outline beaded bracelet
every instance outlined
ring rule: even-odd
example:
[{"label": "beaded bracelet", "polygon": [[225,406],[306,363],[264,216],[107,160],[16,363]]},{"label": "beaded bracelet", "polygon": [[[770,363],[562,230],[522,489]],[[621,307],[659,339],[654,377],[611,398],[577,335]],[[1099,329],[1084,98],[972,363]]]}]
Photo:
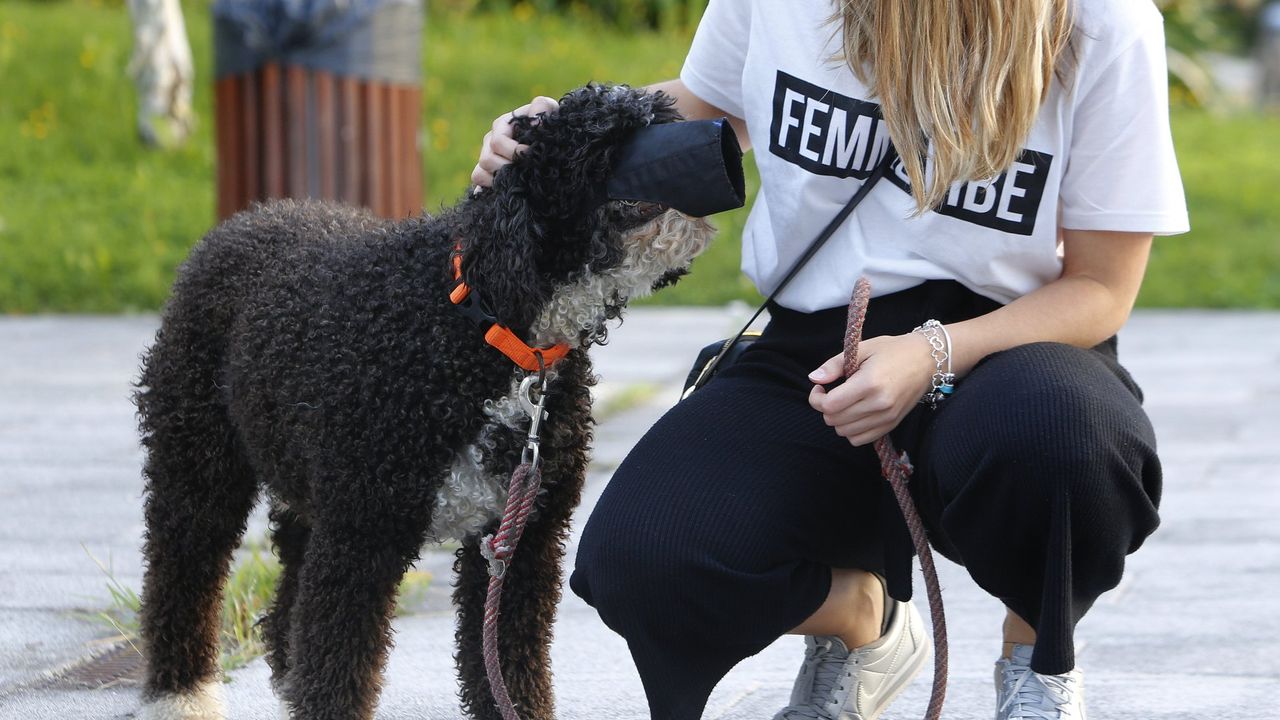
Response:
[{"label": "beaded bracelet", "polygon": [[930,319],[912,331],[924,335],[931,347],[931,356],[937,366],[931,380],[930,390],[923,395],[919,402],[936,409],[938,403],[946,399],[955,391],[955,376],[951,367],[951,339],[946,327],[936,320]]}]

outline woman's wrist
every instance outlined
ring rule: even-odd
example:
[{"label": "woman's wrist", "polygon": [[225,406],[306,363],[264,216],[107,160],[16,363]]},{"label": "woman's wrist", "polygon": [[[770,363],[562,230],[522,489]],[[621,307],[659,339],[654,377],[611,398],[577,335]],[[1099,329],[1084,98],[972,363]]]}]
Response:
[{"label": "woman's wrist", "polygon": [[901,342],[903,347],[908,348],[898,357],[899,369],[898,376],[906,381],[905,392],[909,393],[913,403],[917,402],[931,390],[931,380],[937,364],[932,357],[932,347],[929,341],[923,334],[916,332],[908,332],[894,337],[894,340]]},{"label": "woman's wrist", "polygon": [[935,319],[929,319],[914,329],[912,334],[921,336],[928,344],[929,358],[933,365],[929,374],[928,389],[921,395],[920,402],[934,407],[951,396],[955,389],[956,375],[953,369],[953,355],[954,351],[951,336],[946,327]]}]

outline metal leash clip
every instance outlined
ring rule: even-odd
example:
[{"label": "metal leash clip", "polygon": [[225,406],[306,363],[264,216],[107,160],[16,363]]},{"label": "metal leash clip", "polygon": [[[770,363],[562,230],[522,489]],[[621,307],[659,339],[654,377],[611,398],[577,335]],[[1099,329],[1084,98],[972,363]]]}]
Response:
[{"label": "metal leash clip", "polygon": [[[547,417],[545,406],[547,394],[547,381],[545,368],[541,367],[538,374],[530,374],[522,380],[519,390],[519,401],[530,417],[530,426],[525,447],[522,453],[521,462],[529,465],[532,470],[538,467],[540,460],[540,442],[539,433],[541,424]],[[537,400],[532,397],[535,384],[537,385]],[[540,367],[542,357],[539,355]]]}]

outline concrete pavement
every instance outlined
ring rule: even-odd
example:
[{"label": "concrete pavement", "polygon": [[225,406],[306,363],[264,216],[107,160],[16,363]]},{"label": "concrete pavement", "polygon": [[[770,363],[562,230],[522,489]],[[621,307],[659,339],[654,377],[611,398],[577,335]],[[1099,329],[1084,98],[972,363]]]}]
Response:
[{"label": "concrete pavement", "polygon": [[[1280,313],[1139,312],[1121,336],[1121,357],[1147,391],[1147,408],[1156,426],[1166,473],[1163,526],[1130,561],[1123,585],[1102,598],[1079,628],[1080,662],[1086,673],[1091,716],[1102,718],[1280,718],[1280,487],[1280,415],[1275,402],[1280,353]],[[0,719],[127,718],[138,709],[138,690],[125,684],[101,690],[74,689],[48,678],[100,648],[105,628],[77,617],[108,607],[107,580],[90,556],[111,564],[117,581],[136,589],[140,587],[141,461],[128,394],[139,354],[154,331],[155,318],[0,318]],[[609,474],[644,430],[671,404],[696,349],[733,329],[735,311],[633,309],[608,346],[595,351],[602,382],[599,406],[612,411],[598,430],[594,469],[575,526],[574,540]],[[568,593],[557,624],[553,655],[561,718],[647,718],[643,693],[623,642],[604,627],[590,608]],[[448,553],[426,552],[421,567],[436,574],[421,613],[400,619],[379,718],[458,719],[451,662]],[[962,568],[940,561],[953,650],[947,718],[970,719],[992,716],[991,664],[997,652],[1000,607],[971,583]],[[768,718],[785,701],[802,650],[798,639],[786,637],[736,668],[715,691],[707,718]],[[230,717],[241,720],[277,717],[260,660],[230,675]],[[921,716],[929,690],[924,676],[884,715],[891,720]]]}]

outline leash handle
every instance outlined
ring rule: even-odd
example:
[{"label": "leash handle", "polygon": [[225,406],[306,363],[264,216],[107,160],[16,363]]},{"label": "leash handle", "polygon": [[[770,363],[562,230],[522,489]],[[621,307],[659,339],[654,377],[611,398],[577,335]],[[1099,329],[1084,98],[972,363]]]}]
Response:
[{"label": "leash handle", "polygon": [[[948,644],[944,609],[939,584],[931,550],[923,524],[908,488],[908,482],[913,469],[906,453],[897,451],[890,437],[887,435],[878,439],[874,445],[881,464],[882,474],[891,486],[910,533],[924,576],[934,631],[934,676],[929,705],[925,716],[926,720],[938,720],[941,715],[947,688]],[[860,278],[856,284],[850,303],[844,349],[846,378],[856,372],[860,364],[858,350],[870,297],[870,282],[865,278]]]}]

